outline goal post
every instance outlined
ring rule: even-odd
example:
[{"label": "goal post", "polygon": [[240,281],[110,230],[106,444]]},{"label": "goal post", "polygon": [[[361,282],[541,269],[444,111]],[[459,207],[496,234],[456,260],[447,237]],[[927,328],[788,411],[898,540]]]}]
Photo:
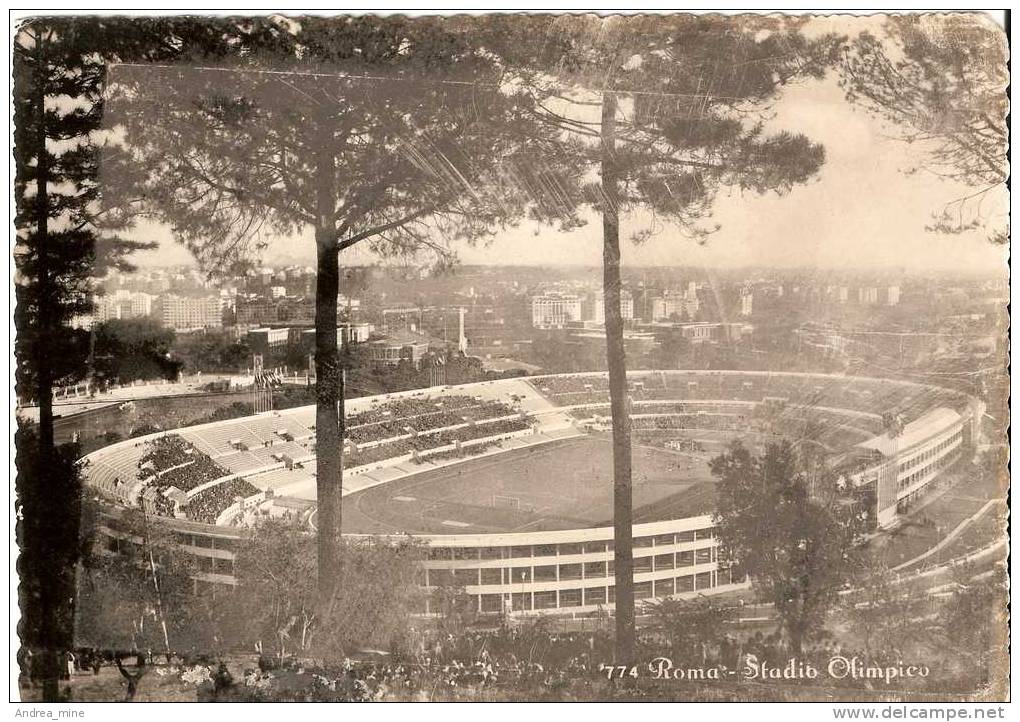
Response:
[{"label": "goal post", "polygon": [[509,508],[519,510],[520,508],[520,497],[507,495],[494,494],[492,500],[492,506],[496,508]]}]

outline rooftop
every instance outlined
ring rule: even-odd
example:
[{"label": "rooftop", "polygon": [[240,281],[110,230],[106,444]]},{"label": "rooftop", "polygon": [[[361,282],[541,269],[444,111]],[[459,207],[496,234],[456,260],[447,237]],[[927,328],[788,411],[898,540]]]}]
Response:
[{"label": "rooftop", "polygon": [[433,341],[427,335],[406,330],[398,329],[387,333],[384,337],[372,340],[370,343],[382,346],[401,346],[423,344],[428,344]]},{"label": "rooftop", "polygon": [[890,437],[889,432],[860,443],[858,447],[879,451],[884,457],[890,457],[896,454],[900,449],[908,449],[925,440],[933,434],[950,426],[961,419],[960,413],[946,407],[938,407],[926,413],[917,419],[905,425],[899,435]]}]

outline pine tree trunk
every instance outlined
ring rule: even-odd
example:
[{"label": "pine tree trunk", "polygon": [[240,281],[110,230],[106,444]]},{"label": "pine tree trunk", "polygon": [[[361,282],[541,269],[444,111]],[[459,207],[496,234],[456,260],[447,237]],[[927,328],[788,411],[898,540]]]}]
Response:
[{"label": "pine tree trunk", "polygon": [[38,270],[37,281],[38,325],[33,359],[37,374],[37,394],[40,414],[39,425],[40,463],[47,464],[53,451],[54,439],[52,393],[53,379],[46,350],[46,342],[51,331],[51,322],[54,317],[52,280],[49,265],[50,258],[48,221],[50,212],[48,191],[49,167],[49,158],[46,152],[47,126],[44,108],[46,93],[45,73],[39,71],[45,62],[44,41],[40,38],[36,60],[34,110],[37,114],[37,143],[35,152],[37,169],[36,213],[37,217],[36,246]]},{"label": "pine tree trunk", "polygon": [[318,213],[315,235],[317,254],[317,272],[315,325],[317,498],[318,502],[318,588],[320,600],[326,604],[330,600],[339,577],[341,564],[342,474],[342,405],[343,381],[338,350],[337,317],[339,286],[339,248],[334,215],[335,199],[335,158],[327,135],[318,144],[316,163],[316,206]]},{"label": "pine tree trunk", "polygon": [[[46,87],[46,41],[41,32],[36,48],[33,78],[33,112],[36,116],[36,206],[37,300],[36,333],[33,342],[33,362],[36,372],[36,391],[39,407],[39,445],[36,459],[40,467],[36,479],[43,480],[51,474],[55,457],[52,396],[53,390],[52,372],[47,353],[47,340],[53,337],[52,321],[55,317],[53,282],[50,266],[48,181],[50,174],[49,158],[46,151],[47,129],[45,109]],[[40,631],[45,648],[41,654],[43,683],[42,688],[43,702],[59,701],[59,681],[62,671],[62,656],[59,642],[63,636],[59,621],[59,603],[54,585],[43,585],[39,602]],[[39,548],[45,546],[45,540],[35,538],[34,543]]]},{"label": "pine tree trunk", "polygon": [[617,175],[615,167],[615,117],[617,105],[616,97],[608,92],[604,97],[602,108],[602,149],[601,170],[603,194],[603,291],[611,413],[613,425],[615,606],[616,622],[616,664],[633,664],[635,640],[632,517],[632,470],[630,424],[627,395],[626,362],[623,337],[623,323],[621,307],[621,281]]}]

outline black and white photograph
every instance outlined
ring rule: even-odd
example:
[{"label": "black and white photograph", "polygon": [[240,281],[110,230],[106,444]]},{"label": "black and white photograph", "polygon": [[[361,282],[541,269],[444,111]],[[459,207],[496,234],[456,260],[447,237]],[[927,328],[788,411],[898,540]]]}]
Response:
[{"label": "black and white photograph", "polygon": [[[1003,719],[1010,698],[1009,529],[1009,11],[643,11],[172,10],[10,11],[9,700],[14,716],[106,719],[99,703],[193,703],[172,712],[219,720],[248,718],[251,708],[196,703],[708,702],[816,704],[812,716],[938,717],[948,702],[962,719]],[[323,719],[348,712],[302,706]]]}]

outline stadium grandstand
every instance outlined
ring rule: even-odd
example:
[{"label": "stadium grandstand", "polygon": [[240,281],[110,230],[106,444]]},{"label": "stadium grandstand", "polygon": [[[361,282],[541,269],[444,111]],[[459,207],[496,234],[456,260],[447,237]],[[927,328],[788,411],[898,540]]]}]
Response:
[{"label": "stadium grandstand", "polygon": [[[461,584],[482,613],[509,611],[589,613],[613,605],[612,492],[608,382],[604,372],[510,379],[349,400],[344,435],[344,533],[350,535],[415,535],[431,547],[422,582],[430,588]],[[635,580],[638,599],[726,592],[747,584],[718,563],[712,517],[716,497],[707,461],[735,438],[754,448],[779,437],[816,445],[835,472],[837,490],[858,503],[877,529],[895,526],[957,460],[977,445],[984,404],[962,392],[905,381],[804,373],[713,371],[650,371],[628,375],[628,398],[634,436]],[[245,536],[245,525],[257,515],[298,515],[315,526],[315,407],[301,407],[163,432],[114,444],[88,455],[87,484],[114,507],[138,507],[168,520],[189,542],[181,548],[211,560],[195,582],[231,584],[230,546]],[[214,557],[203,551],[205,538],[212,539]]]}]

